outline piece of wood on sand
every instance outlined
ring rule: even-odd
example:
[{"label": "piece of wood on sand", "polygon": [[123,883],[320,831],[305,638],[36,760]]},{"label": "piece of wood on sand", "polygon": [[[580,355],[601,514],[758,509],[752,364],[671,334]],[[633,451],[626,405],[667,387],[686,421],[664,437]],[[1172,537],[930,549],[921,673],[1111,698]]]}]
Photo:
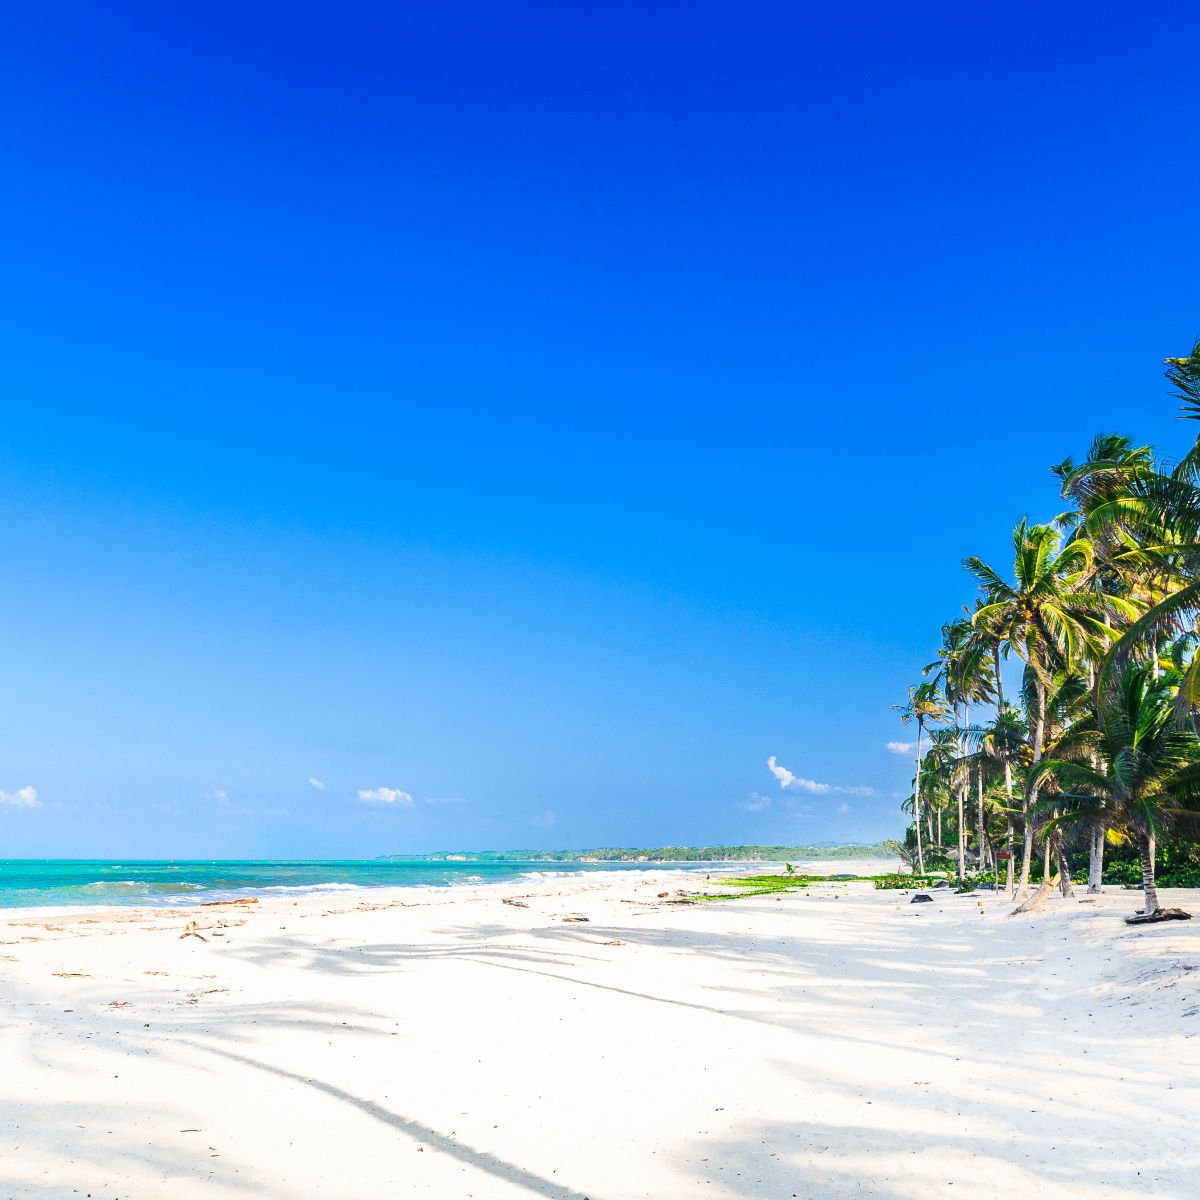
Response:
[{"label": "piece of wood on sand", "polygon": [[1126,918],[1126,923],[1132,925],[1151,924],[1166,921],[1192,919],[1192,915],[1178,908],[1160,908],[1149,914],[1138,913]]}]

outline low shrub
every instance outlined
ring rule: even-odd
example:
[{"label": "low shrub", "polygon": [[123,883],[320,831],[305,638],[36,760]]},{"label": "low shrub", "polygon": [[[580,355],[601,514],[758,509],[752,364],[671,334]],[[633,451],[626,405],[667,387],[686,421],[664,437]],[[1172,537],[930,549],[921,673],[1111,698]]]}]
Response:
[{"label": "low shrub", "polygon": [[911,890],[917,888],[928,887],[940,880],[948,878],[947,875],[928,874],[924,875],[892,873],[874,877],[873,882],[876,890]]}]

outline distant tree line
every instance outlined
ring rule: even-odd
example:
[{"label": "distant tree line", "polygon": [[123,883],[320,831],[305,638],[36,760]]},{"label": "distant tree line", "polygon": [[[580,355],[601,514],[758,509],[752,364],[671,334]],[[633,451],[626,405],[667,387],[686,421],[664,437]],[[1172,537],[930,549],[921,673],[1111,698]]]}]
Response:
[{"label": "distant tree line", "polygon": [[383,857],[428,862],[461,861],[485,863],[528,862],[636,862],[646,861],[689,862],[777,861],[814,859],[843,860],[888,856],[891,852],[884,843],[869,845],[811,846],[758,845],[682,846],[605,848],[547,851],[541,850],[442,852],[425,855],[391,855]]}]

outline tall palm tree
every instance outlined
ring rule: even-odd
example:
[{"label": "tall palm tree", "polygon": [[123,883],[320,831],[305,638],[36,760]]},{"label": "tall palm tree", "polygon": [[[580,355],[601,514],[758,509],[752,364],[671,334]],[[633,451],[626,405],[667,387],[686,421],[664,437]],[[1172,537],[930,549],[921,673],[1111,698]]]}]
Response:
[{"label": "tall palm tree", "polygon": [[[1106,668],[1110,673],[1119,670],[1132,658],[1158,660],[1161,647],[1193,629],[1200,614],[1200,485],[1200,436],[1193,446],[1170,474],[1152,474],[1140,482],[1137,496],[1125,504],[1124,518],[1132,527],[1128,546],[1115,560],[1130,570],[1138,570],[1151,581],[1143,614],[1124,631]],[[1200,421],[1200,340],[1196,341],[1189,357],[1168,359],[1166,375],[1181,403],[1184,418]],[[1193,655],[1184,667],[1176,696],[1180,713],[1200,714],[1200,656]],[[1117,518],[1107,506],[1088,519],[1098,529]]]},{"label": "tall palm tree", "polygon": [[[1200,615],[1200,451],[1200,436],[1178,465],[1169,473],[1151,472],[1138,477],[1130,495],[1099,507],[1088,516],[1089,532],[1094,538],[1113,525],[1125,525],[1125,548],[1112,556],[1120,568],[1149,578],[1143,613],[1124,631],[1105,667],[1110,674],[1120,670],[1133,658],[1157,661],[1161,645],[1189,632]],[[1185,419],[1200,420],[1200,339],[1196,340],[1188,357],[1167,358],[1165,374]],[[1177,692],[1177,704],[1182,714],[1200,715],[1200,656],[1192,655],[1184,665]]]},{"label": "tall palm tree", "polygon": [[[1121,535],[1129,530],[1121,515],[1134,517],[1134,527],[1140,526],[1140,505],[1138,501],[1144,490],[1141,484],[1155,473],[1153,450],[1148,445],[1135,446],[1131,438],[1116,434],[1099,434],[1094,437],[1083,461],[1077,465],[1071,457],[1051,467],[1052,473],[1061,480],[1061,496],[1075,506],[1055,522],[1069,534],[1068,541],[1082,535],[1087,537],[1098,560],[1104,562],[1127,547],[1129,541]],[[1105,521],[1089,524],[1089,518],[1107,509]]]},{"label": "tall palm tree", "polygon": [[[1056,673],[1047,694],[1046,711],[1046,728],[1043,752],[1045,757],[1056,757],[1058,747],[1073,729],[1092,720],[1094,715],[1093,698],[1088,678],[1083,673],[1066,668]],[[1043,839],[1044,861],[1044,878],[1049,879],[1053,860],[1057,860],[1063,897],[1073,895],[1069,858],[1061,826],[1053,819],[1059,814],[1052,806]],[[1033,682],[1033,672],[1027,668],[1025,689],[1027,705]]]},{"label": "tall palm tree", "polygon": [[1152,664],[1126,666],[1103,696],[1103,721],[1081,723],[1063,738],[1055,757],[1046,759],[1035,769],[1042,780],[1053,780],[1066,821],[1094,821],[1103,804],[1106,818],[1127,825],[1137,839],[1143,877],[1144,901],[1143,916],[1154,917],[1160,910],[1155,877],[1155,857],[1158,835],[1176,823],[1200,824],[1200,745],[1193,730],[1177,721],[1175,693],[1179,679],[1172,673],[1161,674]]},{"label": "tall palm tree", "polygon": [[[926,666],[924,673],[943,688],[946,699],[954,714],[959,758],[963,768],[956,772],[956,793],[958,804],[958,871],[960,878],[964,873],[966,842],[965,805],[970,786],[970,770],[967,744],[971,704],[989,701],[994,697],[994,673],[989,643],[976,632],[968,616],[942,625],[942,642],[935,661]],[[985,841],[983,834],[983,785],[980,777],[978,791],[978,817],[980,866],[982,870]],[[962,710],[961,723],[959,717],[960,706]]]},{"label": "tall palm tree", "polygon": [[1102,619],[1116,601],[1088,587],[1094,562],[1090,543],[1082,537],[1063,546],[1060,533],[1049,525],[1030,525],[1023,519],[1014,530],[1014,584],[976,557],[965,558],[964,565],[984,590],[984,603],[974,612],[973,623],[1008,645],[1029,667],[1033,675],[1032,766],[1022,803],[1024,838],[1020,890],[1027,891],[1033,844],[1033,828],[1029,812],[1036,803],[1039,775],[1035,769],[1043,757],[1047,692],[1056,671],[1096,655],[1112,634]]},{"label": "tall palm tree", "polygon": [[916,773],[914,793],[914,818],[916,829],[918,867],[921,874],[925,872],[924,853],[921,835],[921,816],[920,812],[922,741],[926,726],[943,723],[949,712],[936,685],[930,681],[925,681],[909,689],[909,696],[907,704],[893,706],[901,715],[902,722],[906,725],[913,721],[917,722],[918,732],[916,751]]},{"label": "tall palm tree", "polygon": [[1019,712],[1013,705],[1005,703],[999,707],[994,720],[984,727],[981,740],[982,749],[985,755],[1002,766],[1004,779],[1005,809],[1007,829],[1007,861],[1006,890],[1012,892],[1014,879],[1013,862],[1014,832],[1013,769],[1027,767],[1031,757],[1027,728]]},{"label": "tall palm tree", "polygon": [[[1158,489],[1153,450],[1149,445],[1136,446],[1130,438],[1116,434],[1098,434],[1093,440],[1082,463],[1077,464],[1070,458],[1050,469],[1061,481],[1061,495],[1074,506],[1056,520],[1072,539],[1087,536],[1095,555],[1094,586],[1107,594],[1125,597],[1144,609],[1163,597],[1160,565],[1142,552],[1145,530],[1156,529],[1149,541],[1157,544],[1169,539],[1160,531],[1156,505],[1148,503]],[[1106,829],[1104,821],[1097,821],[1090,830],[1088,892],[1095,894],[1101,891]],[[1087,665],[1090,686],[1097,682],[1093,663]]]},{"label": "tall palm tree", "polygon": [[959,798],[959,818],[961,822],[961,782],[963,771],[960,730],[954,725],[933,729],[930,733],[930,745],[923,761],[922,774],[927,810],[932,809],[937,815],[937,837],[932,839],[939,852],[945,849],[942,833],[942,815],[953,797]]}]

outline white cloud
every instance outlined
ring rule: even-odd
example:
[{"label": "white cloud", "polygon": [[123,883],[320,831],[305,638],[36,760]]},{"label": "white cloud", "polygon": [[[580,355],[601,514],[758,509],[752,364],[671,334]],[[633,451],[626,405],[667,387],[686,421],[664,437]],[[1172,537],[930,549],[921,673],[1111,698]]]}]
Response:
[{"label": "white cloud", "polygon": [[230,807],[227,791],[221,788],[217,788],[205,794],[205,798],[210,800],[223,807]]},{"label": "white cloud", "polygon": [[779,782],[782,789],[788,788],[794,785],[796,778],[791,771],[779,764],[778,764],[775,756],[770,756],[767,763],[768,768]]},{"label": "white cloud", "polygon": [[29,809],[41,807],[36,788],[32,786],[24,786],[14,792],[0,791],[0,805]]},{"label": "white cloud", "polygon": [[836,810],[839,814],[846,813],[849,811],[849,805],[845,803],[839,804]]},{"label": "white cloud", "polygon": [[912,742],[890,741],[886,743],[886,749],[893,754],[908,756],[915,754],[916,744]]},{"label": "white cloud", "polygon": [[401,790],[385,787],[378,787],[373,789],[364,789],[357,791],[358,799],[365,803],[392,805],[398,803],[405,807],[413,805],[413,797],[408,793]]},{"label": "white cloud", "polygon": [[548,828],[553,827],[556,823],[556,814],[550,810],[546,811],[534,817],[530,820],[530,824],[539,828]]},{"label": "white cloud", "polygon": [[768,768],[779,782],[782,790],[803,791],[812,794],[825,794],[836,793],[865,796],[875,795],[875,790],[871,787],[834,785],[798,776],[778,762],[775,756],[771,756],[767,763]]},{"label": "white cloud", "polygon": [[748,799],[738,803],[738,808],[748,812],[757,812],[762,811],[770,807],[771,803],[770,798],[757,793],[752,793]]},{"label": "white cloud", "polygon": [[321,780],[315,777],[309,777],[307,781],[310,786],[316,790],[321,791],[326,791],[326,784]]}]

